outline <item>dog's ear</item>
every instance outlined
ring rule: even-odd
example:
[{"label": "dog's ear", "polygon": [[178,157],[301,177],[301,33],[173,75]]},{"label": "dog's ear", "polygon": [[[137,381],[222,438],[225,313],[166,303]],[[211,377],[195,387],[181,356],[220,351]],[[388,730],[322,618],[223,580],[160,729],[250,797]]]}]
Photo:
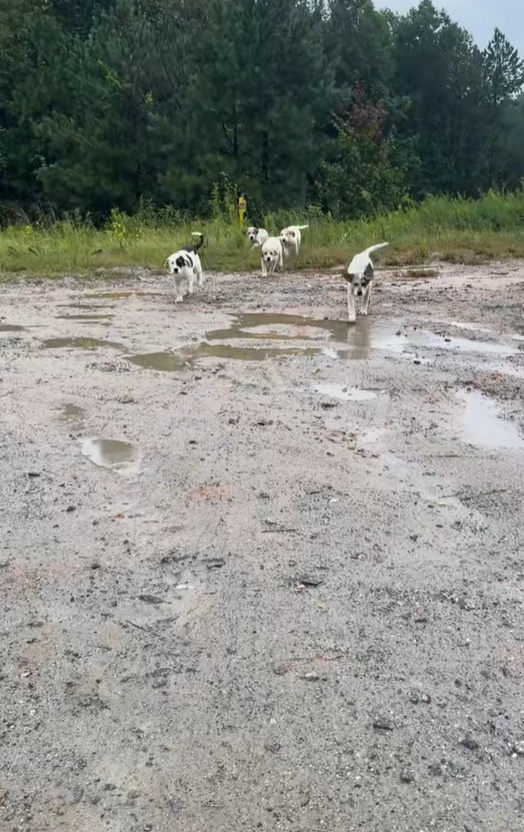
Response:
[{"label": "dog's ear", "polygon": [[352,277],[348,272],[347,267],[340,271],[340,275],[345,281],[350,282],[352,281]]}]

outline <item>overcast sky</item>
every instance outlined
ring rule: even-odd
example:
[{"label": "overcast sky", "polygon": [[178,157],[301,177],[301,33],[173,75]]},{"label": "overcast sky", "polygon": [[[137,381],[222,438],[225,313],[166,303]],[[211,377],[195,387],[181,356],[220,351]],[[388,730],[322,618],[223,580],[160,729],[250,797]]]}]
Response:
[{"label": "overcast sky", "polygon": [[[471,33],[479,46],[483,49],[491,37],[495,27],[499,28],[519,51],[524,58],[524,0],[432,0],[437,8],[444,8],[452,19],[459,23]],[[414,6],[418,6],[418,0],[375,0],[375,6],[379,8],[386,7],[398,12],[405,12]]]}]

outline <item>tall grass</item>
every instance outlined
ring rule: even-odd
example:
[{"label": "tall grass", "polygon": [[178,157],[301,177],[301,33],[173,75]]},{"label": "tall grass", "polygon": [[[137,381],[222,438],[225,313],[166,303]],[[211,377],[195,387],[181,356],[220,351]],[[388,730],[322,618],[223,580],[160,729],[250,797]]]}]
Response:
[{"label": "tall grass", "polygon": [[[369,219],[341,222],[314,212],[264,217],[264,224],[270,233],[278,232],[282,225],[297,222],[311,225],[304,235],[301,255],[290,268],[329,268],[345,263],[358,251],[375,242],[389,241],[390,247],[382,261],[391,265],[422,263],[439,259],[467,263],[484,261],[492,258],[524,257],[524,191],[510,194],[490,193],[475,201],[438,197],[393,213]],[[0,279],[8,279],[15,274],[46,276],[93,273],[100,269],[140,267],[163,270],[166,256],[190,242],[192,231],[204,231],[206,240],[203,258],[206,270],[247,271],[259,269],[259,253],[251,251],[244,233],[233,220],[222,217],[204,221],[189,221],[161,212],[143,212],[131,217],[115,212],[102,231],[79,219],[58,221],[50,225],[14,225],[0,231]]]}]

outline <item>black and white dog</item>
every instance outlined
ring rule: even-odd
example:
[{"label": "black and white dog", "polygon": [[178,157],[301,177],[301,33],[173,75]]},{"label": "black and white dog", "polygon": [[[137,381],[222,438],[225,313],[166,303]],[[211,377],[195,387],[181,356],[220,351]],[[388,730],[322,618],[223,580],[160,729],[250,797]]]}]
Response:
[{"label": "black and white dog", "polygon": [[361,314],[367,315],[370,301],[371,284],[374,277],[374,266],[370,254],[388,247],[388,242],[372,246],[355,256],[343,274],[348,284],[347,290],[348,322],[353,324],[356,320],[356,311],[355,300],[357,296],[362,298]]},{"label": "black and white dog", "polygon": [[176,304],[183,301],[182,289],[182,281],[186,280],[189,294],[193,294],[195,278],[199,287],[203,285],[203,275],[201,261],[197,252],[203,246],[204,240],[204,235],[200,232],[193,232],[193,236],[199,237],[200,239],[197,245],[188,247],[180,250],[171,255],[166,261],[168,265],[170,274],[174,276],[174,281],[177,294],[175,300]]}]

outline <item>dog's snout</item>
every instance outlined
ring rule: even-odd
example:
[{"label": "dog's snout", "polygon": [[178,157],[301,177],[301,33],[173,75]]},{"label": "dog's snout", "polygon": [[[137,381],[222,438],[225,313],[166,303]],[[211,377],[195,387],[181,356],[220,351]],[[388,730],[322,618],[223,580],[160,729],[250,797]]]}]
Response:
[{"label": "dog's snout", "polygon": [[173,271],[174,271],[175,274],[178,274],[179,270],[178,267],[175,267]]}]

